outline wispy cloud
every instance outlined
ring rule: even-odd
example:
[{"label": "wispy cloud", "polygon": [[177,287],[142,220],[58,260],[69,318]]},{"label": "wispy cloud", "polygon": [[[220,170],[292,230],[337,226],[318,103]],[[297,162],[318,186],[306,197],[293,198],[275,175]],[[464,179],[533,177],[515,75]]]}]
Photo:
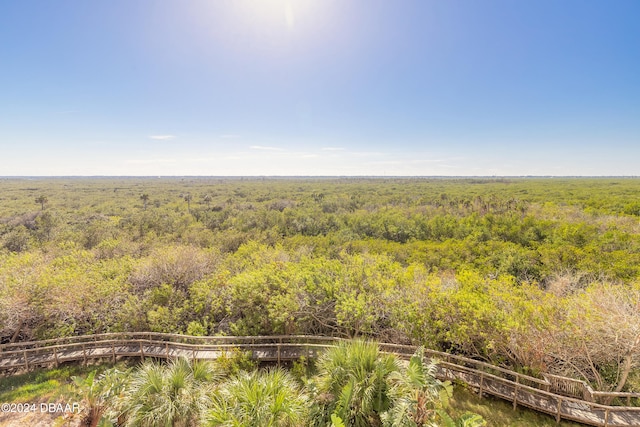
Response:
[{"label": "wispy cloud", "polygon": [[223,134],[218,137],[225,139],[234,139],[241,138],[241,135],[237,134]]},{"label": "wispy cloud", "polygon": [[339,147],[324,147],[323,146],[322,151],[345,151],[345,148]]},{"label": "wispy cloud", "polygon": [[162,141],[166,140],[170,140],[175,138],[175,136],[173,135],[150,135],[149,138],[155,140],[162,140]]},{"label": "wispy cloud", "polygon": [[352,155],[360,157],[377,156],[384,156],[388,155],[388,154],[381,152],[368,152],[364,151],[366,152],[351,152]]},{"label": "wispy cloud", "polygon": [[267,146],[253,145],[249,147],[254,150],[258,150],[275,151],[284,151],[284,149],[277,147]]},{"label": "wispy cloud", "polygon": [[133,164],[148,164],[167,163],[174,163],[178,161],[176,159],[168,158],[160,158],[158,159],[132,159],[126,160],[126,163]]}]

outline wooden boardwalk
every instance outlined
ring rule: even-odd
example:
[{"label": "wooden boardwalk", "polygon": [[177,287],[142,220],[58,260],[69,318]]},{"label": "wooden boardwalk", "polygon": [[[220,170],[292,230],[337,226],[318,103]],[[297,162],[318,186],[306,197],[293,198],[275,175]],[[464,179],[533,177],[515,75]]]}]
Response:
[{"label": "wooden boardwalk", "polygon": [[[125,357],[147,358],[168,358],[185,357],[193,359],[216,359],[226,352],[236,349],[251,353],[252,358],[262,362],[286,362],[296,360],[302,356],[313,358],[328,348],[336,345],[338,338],[309,336],[205,337],[196,337],[171,334],[149,333],[114,333],[0,345],[0,374],[8,375],[40,367],[56,366],[66,362],[86,362],[98,360],[115,360]],[[547,375],[542,379],[528,376],[471,359],[430,350],[425,350],[425,356],[439,360],[437,376],[441,379],[461,381],[476,389],[482,395],[490,395],[513,402],[514,408],[519,405],[554,416],[558,422],[562,419],[575,421],[594,426],[617,427],[640,427],[640,393],[609,393],[595,392],[584,382],[562,377]],[[417,347],[380,343],[381,351],[395,354],[404,359],[410,358]]]}]

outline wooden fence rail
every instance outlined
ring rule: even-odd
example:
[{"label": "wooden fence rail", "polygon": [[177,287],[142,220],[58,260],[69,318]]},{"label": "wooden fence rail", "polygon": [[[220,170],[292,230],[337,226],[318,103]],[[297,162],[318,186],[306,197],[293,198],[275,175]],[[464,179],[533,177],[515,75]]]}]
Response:
[{"label": "wooden fence rail", "polygon": [[[303,336],[196,337],[173,334],[147,333],[111,333],[0,345],[0,373],[7,375],[40,367],[56,366],[66,362],[81,362],[86,364],[91,360],[103,359],[114,360],[124,357],[174,358],[183,356],[194,359],[215,359],[236,348],[250,353],[254,359],[265,362],[283,362],[296,360],[303,356],[310,358],[316,357],[328,348],[335,346],[340,339],[331,337]],[[439,360],[437,376],[441,379],[463,382],[477,390],[480,395],[491,395],[513,402],[514,408],[520,405],[554,416],[558,422],[562,419],[571,420],[594,426],[615,427],[640,426],[640,393],[617,393],[595,392],[586,383],[573,379],[551,375],[535,378],[469,358],[425,349],[425,356]],[[380,347],[383,352],[394,354],[406,359],[416,351],[415,346],[381,343]]]}]

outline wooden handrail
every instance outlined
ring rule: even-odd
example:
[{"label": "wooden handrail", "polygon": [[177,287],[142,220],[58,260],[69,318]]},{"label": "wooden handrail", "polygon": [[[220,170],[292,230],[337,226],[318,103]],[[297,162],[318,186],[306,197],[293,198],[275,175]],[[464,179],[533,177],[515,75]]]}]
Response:
[{"label": "wooden handrail", "polygon": [[[226,336],[200,337],[160,333],[134,332],[130,333],[109,333],[0,345],[0,372],[8,373],[18,370],[28,370],[38,366],[58,365],[63,362],[106,358],[114,360],[118,357],[145,357],[168,358],[183,355],[192,358],[213,359],[232,348],[250,351],[255,359],[276,362],[296,360],[301,356],[310,357],[335,345],[344,339],[330,337],[297,335],[257,336]],[[478,389],[482,395],[491,395],[511,401],[514,406],[520,405],[555,416],[557,420],[564,419],[572,420],[595,426],[615,426],[628,427],[640,425],[640,407],[630,407],[631,399],[640,399],[640,393],[625,393],[595,392],[583,381],[546,374],[543,379],[529,376],[465,357],[426,349],[425,356],[440,360],[438,374],[440,378],[460,380]],[[381,351],[407,359],[416,351],[416,346],[380,343]],[[556,393],[550,380],[581,388],[583,394],[568,396]],[[598,398],[605,400],[615,398],[626,400],[627,406],[615,406],[597,403]]]}]

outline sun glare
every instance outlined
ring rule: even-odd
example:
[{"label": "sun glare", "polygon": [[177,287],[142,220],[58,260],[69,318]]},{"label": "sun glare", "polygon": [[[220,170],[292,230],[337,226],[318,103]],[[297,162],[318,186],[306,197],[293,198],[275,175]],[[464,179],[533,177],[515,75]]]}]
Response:
[{"label": "sun glare", "polygon": [[323,17],[322,8],[323,2],[304,0],[247,0],[234,2],[236,12],[243,23],[263,30],[274,31],[281,31],[283,30],[300,32],[304,27],[314,26]]},{"label": "sun glare", "polygon": [[295,8],[291,0],[262,0],[260,1],[243,1],[236,3],[238,5],[240,14],[253,25],[272,26],[276,26],[285,27],[289,29],[293,29],[295,25],[296,13],[300,13],[302,8],[298,3]]}]

